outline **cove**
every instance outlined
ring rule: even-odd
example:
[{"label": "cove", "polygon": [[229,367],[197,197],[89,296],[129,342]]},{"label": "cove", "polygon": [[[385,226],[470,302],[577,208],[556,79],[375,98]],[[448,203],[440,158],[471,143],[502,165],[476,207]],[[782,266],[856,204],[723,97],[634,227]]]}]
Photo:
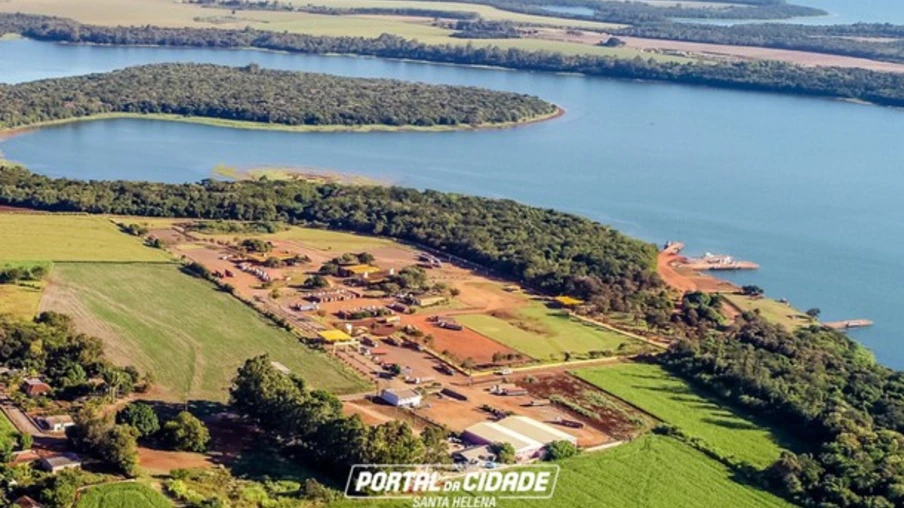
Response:
[{"label": "cove", "polygon": [[904,280],[904,214],[899,210],[904,183],[897,144],[904,127],[903,111],[818,99],[560,75],[458,67],[362,58],[306,56],[250,51],[72,46],[22,40],[0,42],[0,80],[12,82],[106,70],[150,62],[189,61],[242,65],[254,62],[266,67],[477,86],[535,94],[567,109],[567,115],[556,120],[513,129],[466,132],[336,133],[297,133],[237,130],[190,124],[129,119],[78,123],[26,133],[0,142],[4,155],[43,174],[81,178],[119,178],[181,182],[210,177],[216,164],[250,167],[270,164],[326,168],[388,180],[408,186],[508,198],[585,215],[648,241],[684,240],[692,253],[723,252],[760,263],[759,272],[731,275],[736,282],[759,284],[774,298],[786,297],[799,308],[821,307],[824,319],[870,318],[877,326],[855,333],[887,365],[904,368],[904,315],[897,281]]}]

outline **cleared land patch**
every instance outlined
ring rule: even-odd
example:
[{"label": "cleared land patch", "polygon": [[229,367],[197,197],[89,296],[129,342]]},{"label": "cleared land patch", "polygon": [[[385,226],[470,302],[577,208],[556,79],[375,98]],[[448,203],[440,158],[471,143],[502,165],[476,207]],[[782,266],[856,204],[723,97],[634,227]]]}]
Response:
[{"label": "cleared land patch", "polygon": [[45,261],[165,262],[171,259],[164,251],[144,246],[141,239],[120,232],[115,224],[105,217],[95,216],[25,213],[0,213],[0,241],[3,247],[0,251],[0,262]]},{"label": "cleared land patch", "polygon": [[42,308],[73,314],[80,326],[104,339],[109,353],[116,361],[134,363],[140,370],[152,372],[158,385],[171,397],[182,399],[224,400],[231,379],[239,365],[249,357],[267,353],[315,386],[340,393],[360,391],[367,387],[363,380],[345,370],[324,354],[314,351],[299,343],[294,336],[266,321],[251,309],[202,281],[183,274],[173,265],[133,264],[58,264]]},{"label": "cleared land patch", "polygon": [[586,354],[592,351],[614,351],[624,344],[636,343],[635,340],[614,331],[575,320],[561,311],[550,309],[540,302],[531,302],[526,306],[510,312],[495,312],[491,315],[483,314],[470,314],[457,316],[458,320],[464,325],[505,345],[541,361],[562,359],[566,352],[573,354]]},{"label": "cleared land patch", "polygon": [[676,426],[689,436],[699,438],[721,453],[732,456],[757,467],[766,467],[778,459],[782,446],[789,446],[783,438],[730,410],[711,401],[695,392],[686,382],[671,375],[660,366],[650,364],[626,363],[600,368],[576,370],[575,375],[637,406],[667,423]]},{"label": "cleared land patch", "polygon": [[77,508],[133,508],[137,507],[148,508],[169,508],[174,505],[162,495],[149,487],[138,483],[130,482],[105,485],[89,488],[82,494],[77,504]]},{"label": "cleared land patch", "polygon": [[305,247],[334,252],[336,256],[348,252],[362,252],[383,247],[398,246],[397,242],[387,239],[321,229],[290,226],[288,229],[274,233],[265,234],[255,233],[236,233],[206,234],[194,233],[197,237],[228,241],[238,238],[259,238],[265,240],[283,240],[303,243]]},{"label": "cleared land patch", "polygon": [[748,296],[736,294],[722,294],[723,298],[728,301],[731,305],[743,312],[758,312],[761,317],[772,323],[781,325],[792,331],[797,328],[803,326],[807,326],[817,323],[804,313],[787,304],[768,298],[752,298]]}]

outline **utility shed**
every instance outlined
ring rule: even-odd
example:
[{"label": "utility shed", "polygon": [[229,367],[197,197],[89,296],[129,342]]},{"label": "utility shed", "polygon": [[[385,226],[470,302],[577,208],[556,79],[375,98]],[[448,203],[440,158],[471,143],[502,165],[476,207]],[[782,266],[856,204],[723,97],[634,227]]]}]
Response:
[{"label": "utility shed", "polygon": [[398,407],[414,407],[419,406],[422,400],[422,396],[416,391],[412,389],[400,389],[402,390],[385,389],[380,393],[380,398],[392,405]]}]

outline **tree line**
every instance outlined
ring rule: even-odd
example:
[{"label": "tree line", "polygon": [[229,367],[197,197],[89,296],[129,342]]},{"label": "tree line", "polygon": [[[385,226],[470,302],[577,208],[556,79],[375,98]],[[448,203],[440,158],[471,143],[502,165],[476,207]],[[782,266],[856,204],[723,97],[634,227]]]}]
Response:
[{"label": "tree line", "polygon": [[904,74],[879,72],[862,69],[821,67],[806,68],[783,62],[752,61],[710,64],[686,64],[638,58],[630,60],[591,55],[565,55],[560,53],[467,45],[430,45],[396,36],[384,34],[376,38],[315,36],[289,33],[277,33],[252,29],[234,30],[209,28],[111,27],[91,26],[60,18],[16,14],[0,15],[0,33],[16,33],[39,40],[81,43],[216,48],[254,48],[308,54],[351,54],[446,63],[494,66],[522,70],[577,73],[594,76],[674,82],[688,84],[858,100],[892,106],[904,106]]},{"label": "tree line", "polygon": [[526,283],[550,294],[566,293],[592,302],[602,311],[634,312],[642,318],[647,308],[671,308],[664,286],[655,271],[657,247],[628,237],[611,228],[575,215],[528,206],[511,201],[397,187],[353,186],[297,181],[261,181],[221,182],[208,180],[190,184],[54,179],[34,174],[19,166],[0,167],[0,203],[49,210],[146,216],[288,222],[390,237],[423,245],[487,267],[508,278]]},{"label": "tree line", "polygon": [[401,420],[394,420],[375,426],[366,426],[358,415],[348,417],[342,414],[342,402],[328,391],[308,389],[301,378],[275,370],[268,356],[260,356],[248,360],[240,367],[230,390],[230,405],[233,410],[255,424],[276,442],[283,453],[303,464],[317,464],[326,471],[343,478],[354,464],[433,464],[449,462],[445,439],[449,431],[431,425],[418,436],[407,423]]},{"label": "tree line", "polygon": [[168,114],[287,125],[388,125],[392,126],[477,125],[519,121],[555,112],[555,106],[532,96],[476,88],[408,83],[396,80],[349,78],[318,74],[260,69],[257,65],[236,68],[212,65],[179,63],[139,66],[102,74],[51,79],[14,85],[0,86],[0,128],[11,128],[55,120],[86,117],[107,113]]},{"label": "tree line", "polygon": [[255,10],[301,12],[326,15],[371,15],[404,16],[472,20],[480,17],[477,12],[408,7],[334,7],[314,4],[300,5],[275,1],[223,0],[190,0],[188,3],[234,10]]},{"label": "tree line", "polygon": [[[769,420],[805,444],[801,453],[784,452],[778,461],[761,474],[764,481],[778,492],[804,506],[861,507],[892,507],[904,504],[904,373],[881,366],[864,347],[841,333],[819,326],[804,327],[793,332],[767,323],[756,315],[746,314],[738,323],[722,327],[713,321],[711,331],[700,338],[676,343],[661,359],[669,369],[729,401]],[[708,319],[701,314],[698,320]]]},{"label": "tree line", "polygon": [[633,26],[614,31],[618,35],[658,39],[745,46],[764,47],[832,54],[904,63],[904,26],[899,25],[862,23],[850,25],[826,26],[810,26],[772,23],[719,26],[686,23],[661,23]]}]

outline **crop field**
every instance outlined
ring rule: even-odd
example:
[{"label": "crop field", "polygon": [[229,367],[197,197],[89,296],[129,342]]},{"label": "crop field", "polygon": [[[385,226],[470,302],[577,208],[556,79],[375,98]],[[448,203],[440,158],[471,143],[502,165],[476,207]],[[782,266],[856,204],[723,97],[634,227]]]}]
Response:
[{"label": "crop field", "polygon": [[139,483],[129,482],[104,485],[88,488],[81,496],[77,504],[77,508],[133,508],[137,507],[148,508],[169,508],[174,505],[161,494],[147,486]]},{"label": "crop field", "polygon": [[353,234],[328,230],[290,226],[288,229],[274,233],[264,234],[247,233],[197,234],[201,237],[207,237],[222,240],[231,240],[235,238],[259,238],[265,240],[282,240],[299,242],[310,248],[326,251],[331,251],[338,255],[349,252],[363,252],[383,247],[398,246],[398,244],[388,239]]},{"label": "crop field", "polygon": [[794,446],[787,439],[698,394],[684,381],[673,376],[658,365],[630,363],[576,371],[575,375],[677,427],[689,436],[699,438],[724,455],[729,455],[760,468],[768,466],[777,459],[783,446]]},{"label": "crop field", "polygon": [[591,351],[615,350],[622,344],[637,343],[634,339],[613,331],[580,322],[557,310],[550,309],[540,302],[531,302],[527,305],[509,312],[497,312],[493,315],[479,314],[457,315],[458,322],[501,343],[538,360],[561,360],[566,352],[573,354],[585,354]]},{"label": "crop field", "polygon": [[248,358],[264,353],[287,366],[314,386],[339,393],[360,391],[367,388],[365,382],[323,354],[302,346],[292,334],[276,327],[230,295],[217,290],[207,283],[184,274],[174,265],[140,264],[58,264],[41,307],[73,315],[80,330],[104,339],[105,349],[115,362],[135,364],[141,371],[153,373],[157,385],[164,390],[164,398],[225,401],[228,386],[238,367]]},{"label": "crop field", "polygon": [[4,413],[0,412],[0,437],[4,438],[10,435],[18,432],[18,431],[11,421],[8,419]]},{"label": "crop field", "polygon": [[[0,0],[0,12],[18,12],[66,17],[90,24],[107,25],[147,25],[174,27],[242,28],[249,26],[264,30],[286,31],[316,35],[374,37],[386,33],[417,39],[428,44],[452,44],[555,51],[567,54],[591,54],[630,58],[637,57],[690,62],[692,59],[646,52],[631,48],[609,48],[580,43],[533,39],[486,39],[468,40],[449,37],[451,30],[431,26],[427,19],[384,16],[332,16],[299,12],[239,11],[233,16],[228,10],[205,8],[201,6],[167,0],[87,0],[76,2],[68,0]],[[421,2],[409,0],[318,0],[313,5],[338,6],[399,6],[479,12],[484,18],[569,27],[611,29],[612,24],[509,12],[486,6],[448,2]]]},{"label": "crop field", "polygon": [[0,263],[12,262],[69,261],[154,262],[164,262],[171,259],[164,251],[144,246],[141,239],[122,233],[108,218],[96,216],[18,213],[0,213],[0,236],[3,240],[3,247],[0,251]]},{"label": "crop field", "polygon": [[11,285],[0,285],[0,314],[8,314],[20,319],[30,319],[37,314],[38,309],[43,290],[43,284],[39,282]]},{"label": "crop field", "polygon": [[[630,443],[602,452],[589,454],[560,462],[562,468],[554,496],[544,507],[562,507],[665,508],[730,506],[734,508],[752,507],[787,507],[791,505],[769,493],[737,482],[732,479],[733,474],[727,467],[685,444],[664,436],[648,435]],[[536,501],[500,502],[501,507],[535,507]]]},{"label": "crop field", "polygon": [[778,324],[792,331],[797,328],[816,323],[804,313],[787,304],[768,298],[759,298],[755,299],[750,297],[738,294],[723,294],[722,296],[732,305],[744,312],[754,312],[758,311],[761,317],[771,323]]},{"label": "crop field", "polygon": [[[767,492],[734,480],[732,471],[722,464],[687,445],[668,437],[648,435],[634,441],[606,451],[591,453],[558,462],[561,470],[553,497],[549,500],[500,500],[497,505],[501,508],[570,508],[577,507],[610,508],[690,508],[713,507],[752,508],[789,508],[794,506]],[[411,501],[367,502],[367,508],[400,508],[411,505]],[[344,501],[334,505],[349,508],[360,505],[361,501]]]}]

